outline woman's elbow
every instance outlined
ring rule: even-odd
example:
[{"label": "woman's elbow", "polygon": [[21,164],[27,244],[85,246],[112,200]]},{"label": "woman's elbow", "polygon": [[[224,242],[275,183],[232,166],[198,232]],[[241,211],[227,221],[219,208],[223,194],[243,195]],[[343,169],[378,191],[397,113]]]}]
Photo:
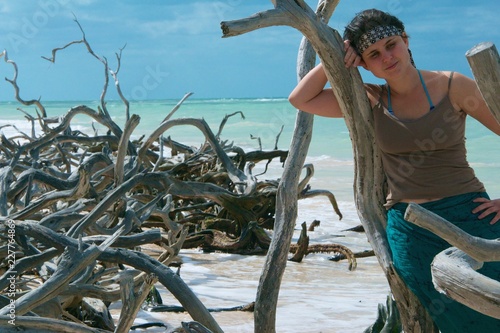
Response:
[{"label": "woman's elbow", "polygon": [[299,95],[293,91],[292,91],[288,97],[288,100],[291,105],[298,109],[300,109],[306,104],[304,100],[301,97],[300,99],[300,95]]}]

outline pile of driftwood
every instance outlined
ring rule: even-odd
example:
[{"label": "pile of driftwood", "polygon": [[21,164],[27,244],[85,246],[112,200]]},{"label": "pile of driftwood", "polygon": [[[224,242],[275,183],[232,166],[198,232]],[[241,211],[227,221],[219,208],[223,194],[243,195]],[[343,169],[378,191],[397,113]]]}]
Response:
[{"label": "pile of driftwood", "polygon": [[[282,162],[287,158],[287,151],[277,150],[248,152],[219,138],[224,126],[231,115],[225,116],[216,135],[203,119],[170,119],[189,94],[185,96],[148,137],[133,139],[133,132],[140,120],[136,115],[129,116],[129,103],[121,93],[116,71],[109,70],[107,59],[96,56],[84,38],[55,50],[50,60],[54,61],[56,52],[72,44],[83,43],[92,55],[102,62],[106,70],[106,84],[97,110],[85,105],[75,106],[59,118],[49,118],[43,104],[38,100],[26,101],[20,98],[17,82],[17,65],[3,53],[4,60],[14,67],[14,78],[8,80],[14,88],[17,100],[24,105],[36,105],[36,118],[21,110],[32,125],[31,133],[19,132],[12,137],[0,136],[0,249],[3,259],[0,264],[0,326],[4,332],[23,328],[25,332],[129,332],[141,306],[156,299],[155,282],[163,284],[190,314],[198,333],[202,326],[213,332],[222,331],[208,311],[171,266],[179,266],[181,249],[189,248],[245,254],[263,254],[268,248],[273,227],[278,180],[259,181],[252,173],[254,164],[278,159]],[[105,99],[109,76],[113,78],[124,103],[127,121],[123,129],[114,122],[107,111]],[[298,244],[291,247],[295,261],[300,261],[305,254],[316,251],[340,253],[349,259],[351,269],[355,267],[355,258],[350,250],[340,245],[309,246],[304,225],[303,234]],[[194,126],[204,133],[206,141],[198,148],[189,147],[163,136],[171,127],[186,125]],[[340,217],[334,196],[328,191],[313,191],[307,184],[313,173],[313,166],[307,166],[307,175],[300,184],[300,199],[326,194]],[[105,127],[105,133],[84,133],[71,129],[72,120],[77,114]],[[114,322],[108,311],[108,306],[117,300],[124,304],[119,319]],[[162,251],[158,256],[145,251],[153,247]],[[194,331],[187,323],[181,330]]]}]

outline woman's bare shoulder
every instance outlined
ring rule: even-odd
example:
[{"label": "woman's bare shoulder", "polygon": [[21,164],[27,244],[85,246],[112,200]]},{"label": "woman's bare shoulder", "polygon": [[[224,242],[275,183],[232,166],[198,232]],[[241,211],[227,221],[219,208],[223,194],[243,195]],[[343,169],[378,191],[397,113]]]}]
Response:
[{"label": "woman's bare shoulder", "polygon": [[367,92],[367,95],[370,101],[370,103],[372,107],[379,102],[381,96],[383,92],[383,86],[379,84],[374,84],[368,83],[364,85]]},{"label": "woman's bare shoulder", "polygon": [[451,71],[427,71],[421,70],[422,74],[428,83],[433,85],[434,81],[436,85],[440,86],[444,86],[447,88],[450,84],[451,80],[455,78],[455,75],[461,76],[461,74],[457,72]]}]

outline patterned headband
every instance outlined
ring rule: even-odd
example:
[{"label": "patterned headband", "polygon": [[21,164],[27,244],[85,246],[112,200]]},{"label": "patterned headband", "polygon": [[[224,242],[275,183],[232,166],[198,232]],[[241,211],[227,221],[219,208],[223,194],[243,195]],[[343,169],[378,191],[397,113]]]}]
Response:
[{"label": "patterned headband", "polygon": [[403,36],[403,30],[392,25],[384,26],[380,25],[370,30],[362,35],[359,39],[357,45],[357,49],[360,55],[370,46],[378,41],[387,37],[396,36]]}]

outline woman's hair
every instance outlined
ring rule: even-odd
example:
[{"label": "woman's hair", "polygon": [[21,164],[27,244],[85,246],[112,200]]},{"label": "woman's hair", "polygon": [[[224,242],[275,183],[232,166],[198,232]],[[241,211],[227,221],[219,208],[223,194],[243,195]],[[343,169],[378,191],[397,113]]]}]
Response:
[{"label": "woman's hair", "polygon": [[393,26],[405,32],[405,28],[403,22],[396,17],[388,13],[375,9],[368,9],[357,14],[353,19],[345,28],[343,38],[350,41],[350,45],[355,49],[358,54],[360,54],[358,47],[361,36],[373,29],[380,26]]}]

